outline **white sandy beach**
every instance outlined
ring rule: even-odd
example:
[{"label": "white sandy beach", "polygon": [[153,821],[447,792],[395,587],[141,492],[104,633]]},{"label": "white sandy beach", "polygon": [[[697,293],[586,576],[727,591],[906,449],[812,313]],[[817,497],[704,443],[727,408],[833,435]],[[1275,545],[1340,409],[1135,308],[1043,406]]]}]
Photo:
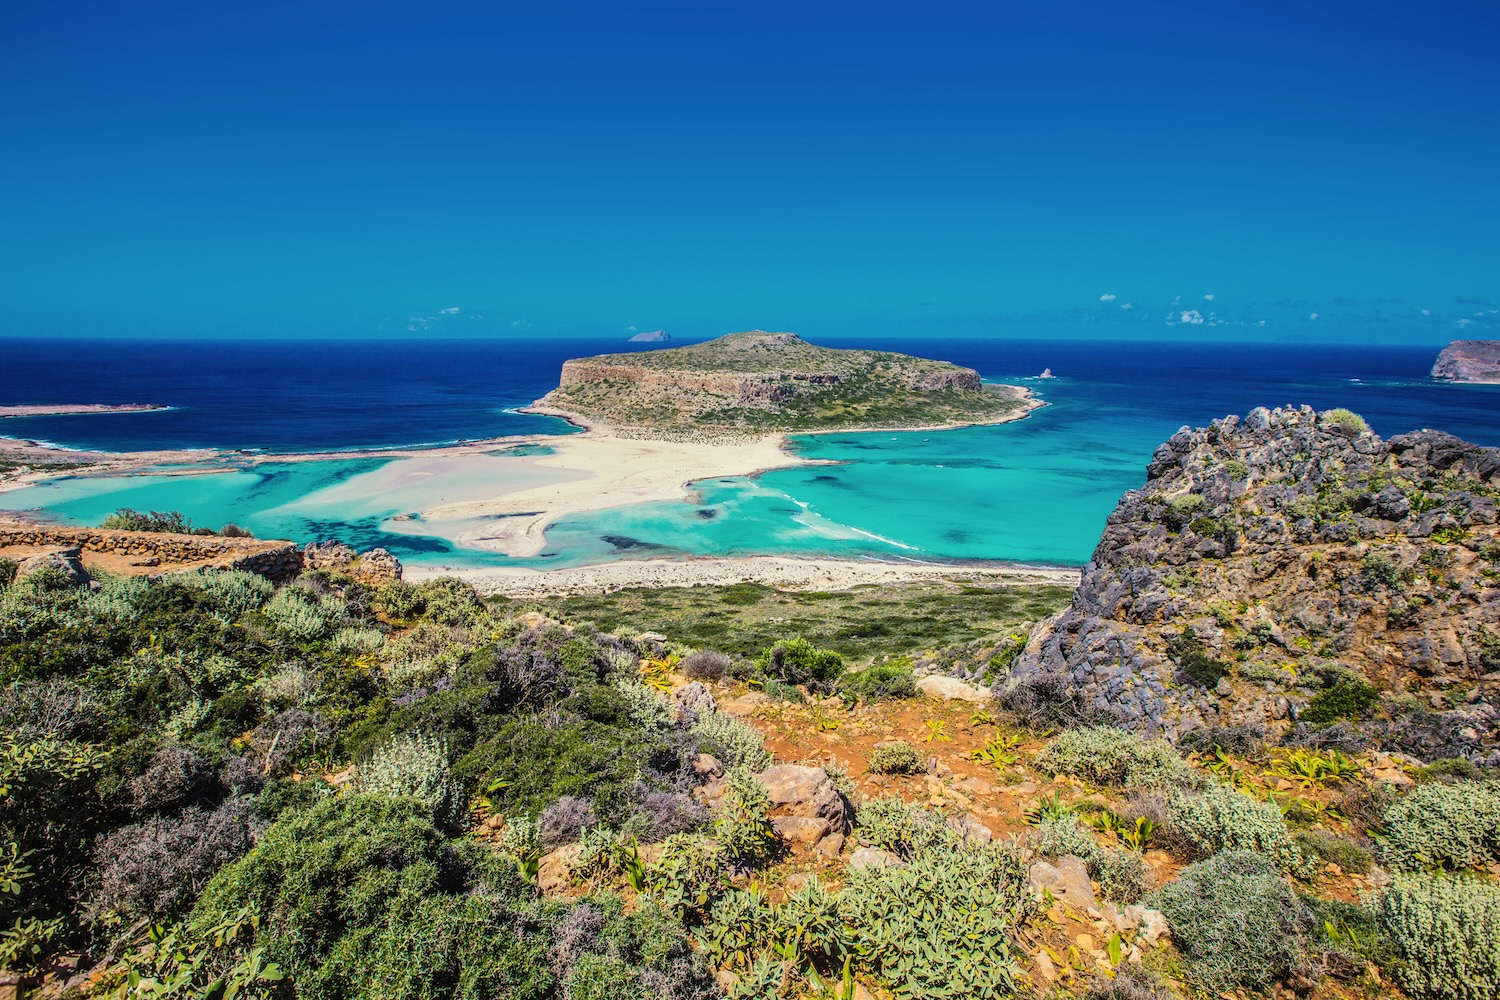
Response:
[{"label": "white sandy beach", "polygon": [[468,581],[482,593],[521,598],[543,598],[579,593],[602,593],[629,587],[700,586],[755,582],[790,590],[841,590],[868,584],[896,584],[927,580],[963,581],[990,587],[1046,584],[1073,587],[1080,581],[1078,569],[1000,565],[984,566],[779,557],[750,557],[746,558],[701,558],[682,560],[625,560],[589,566],[542,571],[524,568],[478,569],[408,568],[404,578],[414,582],[441,576],[454,576]]},{"label": "white sandy beach", "polygon": [[[443,522],[469,522],[453,539],[461,546],[485,549],[519,557],[535,555],[543,550],[545,527],[564,516],[625,505],[681,498],[690,482],[710,478],[749,475],[769,469],[806,463],[783,449],[785,438],[776,434],[738,445],[615,438],[590,433],[544,440],[554,453],[520,460],[538,469],[569,474],[567,479],[505,491],[498,482],[494,496],[437,505],[421,511],[424,530],[444,535]],[[463,455],[438,461],[464,462]]]}]

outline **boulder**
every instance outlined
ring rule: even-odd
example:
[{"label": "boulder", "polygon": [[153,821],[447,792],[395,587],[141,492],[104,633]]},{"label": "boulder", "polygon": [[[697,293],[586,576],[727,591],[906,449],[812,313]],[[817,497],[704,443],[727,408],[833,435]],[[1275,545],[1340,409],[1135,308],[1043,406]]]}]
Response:
[{"label": "boulder", "polygon": [[970,702],[982,702],[991,697],[986,693],[965,682],[955,678],[938,675],[927,675],[916,679],[916,688],[924,696],[940,700],[956,700]]},{"label": "boulder", "polygon": [[[772,804],[770,815],[774,825],[779,818],[819,820],[826,824],[818,839],[830,832],[847,832],[851,820],[847,804],[823,768],[789,764],[772,766],[760,774],[759,779],[766,788]],[[813,828],[809,825],[797,824],[792,827],[804,833]]]},{"label": "boulder", "polygon": [[1031,885],[1036,891],[1049,890],[1056,899],[1079,910],[1097,909],[1097,903],[1085,864],[1080,857],[1065,854],[1054,863],[1039,861],[1032,864],[1028,876]]},{"label": "boulder", "polygon": [[676,715],[679,721],[690,724],[698,718],[714,714],[717,710],[716,700],[706,686],[700,682],[693,681],[677,689],[673,694],[673,702]]},{"label": "boulder", "polygon": [[20,562],[16,572],[15,580],[20,580],[38,573],[53,571],[62,575],[72,586],[86,586],[91,582],[91,578],[81,562],[81,548],[74,547],[55,550],[34,555]]},{"label": "boulder", "polygon": [[904,862],[894,853],[881,849],[869,847],[860,847],[851,854],[848,864],[850,871],[873,867],[883,867],[904,866]]}]

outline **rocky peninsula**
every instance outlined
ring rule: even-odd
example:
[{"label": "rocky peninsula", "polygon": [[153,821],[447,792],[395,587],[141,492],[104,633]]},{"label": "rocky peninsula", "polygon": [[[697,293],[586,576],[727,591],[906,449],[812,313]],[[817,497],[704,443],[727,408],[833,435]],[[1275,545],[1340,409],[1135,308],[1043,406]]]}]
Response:
[{"label": "rocky peninsula", "polygon": [[1418,756],[1500,760],[1500,712],[1493,703],[1500,684],[1500,449],[1480,447],[1439,431],[1421,430],[1381,440],[1350,411],[1287,407],[1222,418],[1200,429],[1183,428],[1155,452],[1144,488],[1127,493],[1113,512],[1069,608],[1035,628],[1000,687],[1002,695],[1071,698],[1077,711],[1173,739],[1204,727],[1315,728],[1348,721],[1379,737],[1383,745]]},{"label": "rocky peninsula", "polygon": [[794,333],[755,331],[731,334],[706,343],[650,352],[596,356],[565,362],[558,388],[537,402],[534,411],[561,414],[620,437],[669,439],[764,435],[769,433],[875,429],[910,429],[1001,422],[1018,418],[1039,404],[1021,387],[983,384],[976,371],[946,362],[881,351],[836,349],[810,344]]},{"label": "rocky peninsula", "polygon": [[1431,377],[1448,381],[1475,383],[1500,383],[1500,340],[1458,340],[1451,343],[1441,351],[1431,371]]},{"label": "rocky peninsula", "polygon": [[158,411],[171,408],[160,404],[136,404],[34,404],[0,405],[0,418],[49,416]]}]

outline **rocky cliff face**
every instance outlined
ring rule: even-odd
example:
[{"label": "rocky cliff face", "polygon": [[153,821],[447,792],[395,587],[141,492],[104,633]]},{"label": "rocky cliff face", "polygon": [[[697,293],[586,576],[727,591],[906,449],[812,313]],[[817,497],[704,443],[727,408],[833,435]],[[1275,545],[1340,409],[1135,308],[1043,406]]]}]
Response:
[{"label": "rocky cliff face", "polygon": [[1500,340],[1461,340],[1450,343],[1440,354],[1431,371],[1431,376],[1438,379],[1465,382],[1500,383]]},{"label": "rocky cliff face", "polygon": [[1253,411],[1243,420],[1230,416],[1197,430],[1182,429],[1156,451],[1144,488],[1125,494],[1111,517],[1069,609],[1037,627],[1001,687],[1003,693],[1039,683],[1070,687],[1089,707],[1112,715],[1129,728],[1179,736],[1203,726],[1245,724],[1285,729],[1299,719],[1330,723],[1345,715],[1372,725],[1421,714],[1437,745],[1412,749],[1482,757],[1500,747],[1500,716],[1492,703],[1500,692],[1500,532],[1496,526],[1500,481],[1500,449],[1478,447],[1443,433],[1423,430],[1381,441],[1345,410],[1320,415],[1306,407]]}]

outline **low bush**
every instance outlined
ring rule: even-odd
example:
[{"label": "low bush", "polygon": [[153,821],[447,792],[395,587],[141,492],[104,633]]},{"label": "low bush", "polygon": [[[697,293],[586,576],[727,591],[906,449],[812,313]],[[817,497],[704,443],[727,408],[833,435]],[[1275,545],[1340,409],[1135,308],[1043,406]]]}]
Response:
[{"label": "low bush", "polygon": [[97,913],[116,913],[131,920],[138,917],[165,918],[193,900],[220,868],[244,855],[251,848],[246,807],[243,802],[229,802],[213,811],[189,809],[174,817],[152,816],[141,823],[118,828],[97,842],[94,853],[94,870],[90,878],[94,888],[93,910]]},{"label": "low bush", "polygon": [[868,761],[868,768],[871,773],[893,775],[912,775],[925,773],[926,769],[925,762],[913,747],[905,741],[893,741],[876,747],[870,755]]},{"label": "low bush", "polygon": [[904,659],[896,661],[872,665],[864,670],[847,672],[839,680],[835,691],[848,703],[863,702],[868,704],[890,699],[913,698],[918,694],[911,662]]},{"label": "low bush", "polygon": [[693,724],[690,733],[703,750],[711,754],[727,767],[743,766],[757,772],[762,771],[771,766],[772,757],[764,748],[764,737],[752,727],[740,720],[724,713],[714,713],[700,716]]},{"label": "low bush", "polygon": [[549,850],[577,841],[585,830],[598,826],[600,821],[591,802],[577,797],[565,796],[556,800],[541,813],[536,822],[536,829],[541,845]]},{"label": "low bush", "polygon": [[1188,973],[1196,986],[1215,995],[1238,986],[1261,990],[1286,977],[1299,962],[1309,919],[1287,881],[1270,860],[1250,851],[1231,850],[1185,868],[1178,877],[1147,897],[1147,904],[1161,910],[1170,923],[1174,942],[1188,960]]},{"label": "low bush", "polygon": [[855,814],[856,831],[860,840],[868,845],[889,851],[906,860],[935,850],[954,847],[964,838],[948,824],[940,813],[919,807],[909,806],[896,796],[883,796],[859,804]]},{"label": "low bush", "polygon": [[19,566],[18,562],[7,557],[0,557],[0,588],[8,587],[15,579]]},{"label": "low bush", "polygon": [[699,649],[682,658],[678,665],[678,670],[686,677],[702,680],[720,680],[727,676],[733,666],[733,658],[726,654],[713,649]]},{"label": "low bush", "polygon": [[781,844],[768,819],[771,802],[765,786],[747,768],[732,768],[727,775],[728,789],[717,807],[713,824],[713,836],[727,859],[741,868],[757,868],[777,854]]},{"label": "low bush", "polygon": [[264,607],[263,612],[270,624],[280,633],[293,642],[309,642],[323,637],[330,631],[330,623],[326,613],[316,600],[300,588],[284,587],[278,591]]},{"label": "low bush", "polygon": [[837,678],[843,669],[843,658],[835,651],[819,648],[805,638],[793,638],[766,648],[757,660],[757,666],[766,677],[788,683],[825,687]]},{"label": "low bush", "polygon": [[914,853],[907,865],[866,867],[850,872],[840,909],[853,933],[861,966],[901,997],[961,997],[992,1000],[1016,996],[1020,976],[1012,951],[1012,934],[1026,899],[1025,868],[1017,853],[1005,846],[943,838]]},{"label": "low bush", "polygon": [[1378,692],[1360,677],[1341,680],[1314,695],[1307,705],[1298,715],[1298,720],[1319,725],[1326,725],[1344,720],[1364,717],[1379,701]]},{"label": "low bush", "polygon": [[1294,842],[1303,856],[1334,864],[1347,873],[1368,874],[1374,866],[1373,854],[1367,849],[1348,839],[1319,831],[1303,831],[1293,835]]},{"label": "low bush", "polygon": [[1387,890],[1380,911],[1381,922],[1403,961],[1393,970],[1396,983],[1417,1000],[1489,1000],[1500,995],[1500,885],[1472,878],[1396,875]]},{"label": "low bush", "polygon": [[1369,425],[1362,416],[1346,408],[1333,408],[1319,413],[1319,420],[1320,424],[1354,435],[1369,432]]},{"label": "low bush", "polygon": [[1191,768],[1165,741],[1143,739],[1126,731],[1107,726],[1067,730],[1055,737],[1036,758],[1036,768],[1049,775],[1062,774],[1077,777],[1097,785],[1135,788],[1189,782],[1195,777]]},{"label": "low bush", "polygon": [[1283,872],[1303,871],[1306,863],[1292,839],[1281,812],[1274,804],[1261,802],[1224,786],[1212,785],[1199,792],[1177,792],[1169,797],[1166,837],[1190,857],[1203,858],[1224,851],[1250,851],[1266,856]]},{"label": "low bush", "polygon": [[1500,790],[1486,783],[1463,782],[1455,785],[1427,784],[1419,786],[1387,808],[1384,815],[1385,829],[1383,855],[1387,866],[1403,871],[1418,871],[1434,868],[1461,869],[1500,860]]},{"label": "low bush", "polygon": [[465,812],[465,798],[451,777],[448,749],[441,739],[418,733],[400,735],[377,750],[368,762],[360,766],[355,781],[356,791],[393,798],[410,798],[417,803],[437,827],[455,832],[461,827]]},{"label": "low bush", "polygon": [[1100,846],[1092,832],[1072,814],[1045,816],[1029,840],[1037,853],[1047,857],[1075,856],[1084,861],[1091,879],[1099,883],[1100,896],[1113,902],[1128,904],[1135,903],[1144,895],[1147,885],[1147,872],[1143,858],[1137,852]]}]

